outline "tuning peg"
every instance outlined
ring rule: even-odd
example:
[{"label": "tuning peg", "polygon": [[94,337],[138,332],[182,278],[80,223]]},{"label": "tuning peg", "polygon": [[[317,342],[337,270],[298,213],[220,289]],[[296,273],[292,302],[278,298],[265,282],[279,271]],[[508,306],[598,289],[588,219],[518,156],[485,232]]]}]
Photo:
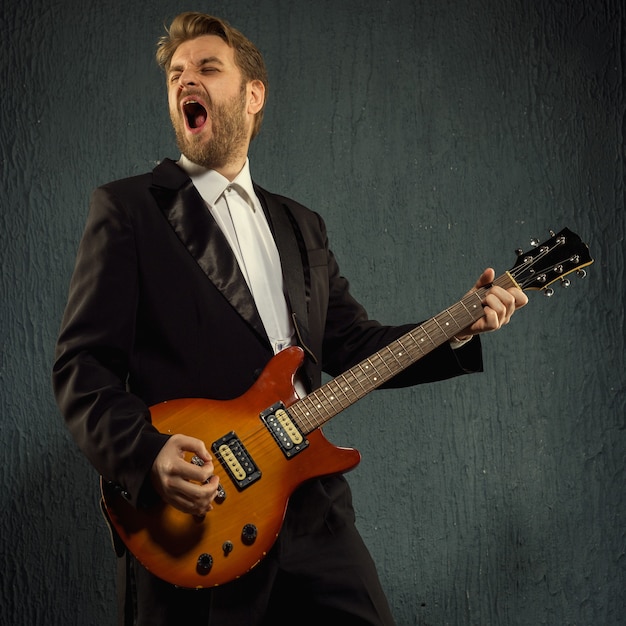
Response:
[{"label": "tuning peg", "polygon": [[532,237],[530,241],[531,246],[536,247],[539,245],[540,241],[536,238]]},{"label": "tuning peg", "polygon": [[571,282],[568,278],[564,277],[560,279],[561,286],[564,288],[566,288],[570,287],[571,283]]},{"label": "tuning peg", "polygon": [[584,278],[588,275],[587,274],[586,270],[582,269],[578,269],[576,273],[579,278]]},{"label": "tuning peg", "polygon": [[523,250],[520,248],[519,248],[514,251],[514,254],[519,257],[520,256],[523,254]]},{"label": "tuning peg", "polygon": [[549,233],[551,237],[555,237],[556,235],[556,233],[552,230],[550,228]]},{"label": "tuning peg", "polygon": [[555,293],[553,289],[551,288],[547,288],[543,290],[544,295],[547,297],[552,297],[554,294]]}]

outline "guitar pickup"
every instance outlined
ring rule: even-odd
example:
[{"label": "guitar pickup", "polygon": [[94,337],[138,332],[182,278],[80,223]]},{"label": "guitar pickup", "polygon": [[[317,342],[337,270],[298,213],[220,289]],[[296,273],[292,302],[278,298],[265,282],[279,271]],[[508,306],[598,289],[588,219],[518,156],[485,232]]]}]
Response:
[{"label": "guitar pickup", "polygon": [[212,450],[239,490],[242,490],[261,478],[261,472],[241,441],[234,431],[232,431],[214,442],[211,447]]},{"label": "guitar pickup", "polygon": [[285,408],[282,402],[278,402],[261,413],[260,417],[287,459],[291,458],[305,449],[309,446],[309,442],[304,436]]}]

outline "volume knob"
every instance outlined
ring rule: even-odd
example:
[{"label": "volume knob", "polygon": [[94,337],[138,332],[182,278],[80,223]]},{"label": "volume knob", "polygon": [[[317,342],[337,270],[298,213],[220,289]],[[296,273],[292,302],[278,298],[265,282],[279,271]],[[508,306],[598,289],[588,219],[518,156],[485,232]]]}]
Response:
[{"label": "volume knob", "polygon": [[241,536],[242,542],[246,545],[252,545],[255,541],[257,537],[258,533],[256,525],[251,524],[247,524],[243,527]]},{"label": "volume knob", "polygon": [[203,553],[198,557],[197,564],[197,572],[201,575],[205,575],[209,573],[212,568],[213,564],[213,559],[211,555],[207,553]]}]

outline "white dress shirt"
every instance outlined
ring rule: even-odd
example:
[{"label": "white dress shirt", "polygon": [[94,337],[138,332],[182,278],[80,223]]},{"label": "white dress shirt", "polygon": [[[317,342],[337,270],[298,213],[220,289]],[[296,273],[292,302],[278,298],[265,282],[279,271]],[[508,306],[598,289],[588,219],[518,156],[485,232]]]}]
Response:
[{"label": "white dress shirt", "polygon": [[[253,297],[273,350],[276,353],[295,343],[295,334],[284,293],[282,269],[277,248],[259,200],[254,191],[248,159],[240,172],[232,182],[214,170],[207,170],[182,155],[178,163],[187,173],[223,232],[236,258]],[[296,389],[300,398],[305,395],[304,386],[296,379]]]}]

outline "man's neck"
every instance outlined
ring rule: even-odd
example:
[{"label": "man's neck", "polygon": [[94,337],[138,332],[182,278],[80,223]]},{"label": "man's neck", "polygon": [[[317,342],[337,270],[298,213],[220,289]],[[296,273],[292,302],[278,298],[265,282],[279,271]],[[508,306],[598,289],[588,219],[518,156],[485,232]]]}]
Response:
[{"label": "man's neck", "polygon": [[232,182],[237,176],[241,171],[246,163],[247,155],[244,155],[243,157],[231,160],[226,164],[223,167],[215,168],[215,170],[230,181]]},{"label": "man's neck", "polygon": [[186,162],[186,166],[185,168],[189,173],[194,172],[199,173],[203,171],[213,170],[231,182],[239,175],[246,163],[247,159],[247,155],[244,155],[243,158],[232,159],[223,166],[212,168],[208,168],[193,161],[183,154],[182,155]]}]

